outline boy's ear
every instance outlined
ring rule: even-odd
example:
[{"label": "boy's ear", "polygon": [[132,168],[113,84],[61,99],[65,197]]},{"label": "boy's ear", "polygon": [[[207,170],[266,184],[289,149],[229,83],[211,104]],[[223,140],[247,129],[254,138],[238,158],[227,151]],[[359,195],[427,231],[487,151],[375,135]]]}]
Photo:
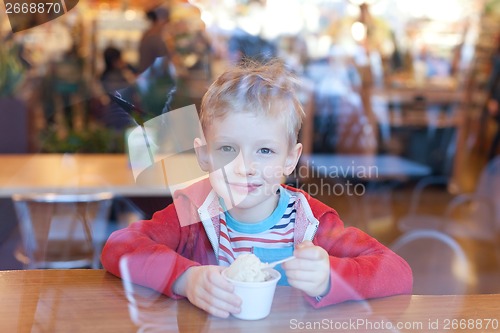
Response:
[{"label": "boy's ear", "polygon": [[194,147],[198,162],[198,163],[200,167],[203,171],[208,172],[210,163],[209,162],[209,157],[207,149],[207,145],[199,138],[195,138],[194,143]]},{"label": "boy's ear", "polygon": [[302,152],[302,148],[303,148],[301,143],[298,143],[293,147],[290,150],[285,162],[284,175],[287,176],[291,174],[295,169],[296,167]]}]

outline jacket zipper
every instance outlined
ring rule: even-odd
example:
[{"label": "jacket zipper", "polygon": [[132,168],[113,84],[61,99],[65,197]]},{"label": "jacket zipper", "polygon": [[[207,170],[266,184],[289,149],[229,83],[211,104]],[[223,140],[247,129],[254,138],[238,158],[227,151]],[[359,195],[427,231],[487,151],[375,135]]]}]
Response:
[{"label": "jacket zipper", "polygon": [[[215,236],[212,231],[213,231],[213,223],[209,215],[208,217],[207,214],[200,209],[198,209],[198,213],[200,217],[210,243],[214,251],[215,256],[216,258],[217,264],[219,264],[218,251],[218,247],[215,246],[215,242],[213,238]],[[205,225],[206,221],[207,222],[210,221],[211,226],[210,230],[207,230],[207,228]]]},{"label": "jacket zipper", "polygon": [[[319,220],[315,218],[310,209],[311,209],[309,204],[307,200],[304,196],[299,194],[299,196],[297,196],[297,199],[300,200],[302,207],[301,209],[304,210],[305,215],[306,215],[308,226],[306,229],[306,233],[304,235],[303,241],[306,240],[306,237],[308,231],[310,227],[314,228],[314,229],[311,234],[310,239],[307,239],[308,240],[312,241],[314,238],[317,231],[319,227]],[[305,205],[309,206],[308,207],[307,211],[304,207],[304,204]],[[316,221],[315,223],[312,221]]]}]

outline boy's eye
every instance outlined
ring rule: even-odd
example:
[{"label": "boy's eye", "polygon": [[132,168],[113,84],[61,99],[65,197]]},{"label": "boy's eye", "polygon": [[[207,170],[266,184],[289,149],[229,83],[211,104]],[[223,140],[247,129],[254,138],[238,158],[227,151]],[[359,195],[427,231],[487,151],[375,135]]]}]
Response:
[{"label": "boy's eye", "polygon": [[233,147],[229,146],[223,146],[219,148],[221,151],[226,152],[235,152],[235,149]]},{"label": "boy's eye", "polygon": [[272,150],[268,148],[261,148],[260,150],[259,148],[259,153],[264,154],[271,154],[272,152]]}]

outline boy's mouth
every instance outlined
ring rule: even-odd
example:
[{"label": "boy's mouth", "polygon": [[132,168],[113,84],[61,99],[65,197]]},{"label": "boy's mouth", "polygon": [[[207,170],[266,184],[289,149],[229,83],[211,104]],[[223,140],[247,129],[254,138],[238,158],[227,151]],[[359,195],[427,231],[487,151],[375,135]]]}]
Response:
[{"label": "boy's mouth", "polygon": [[250,193],[258,189],[261,185],[261,184],[238,183],[229,183],[230,188],[235,191],[239,193],[245,194]]}]

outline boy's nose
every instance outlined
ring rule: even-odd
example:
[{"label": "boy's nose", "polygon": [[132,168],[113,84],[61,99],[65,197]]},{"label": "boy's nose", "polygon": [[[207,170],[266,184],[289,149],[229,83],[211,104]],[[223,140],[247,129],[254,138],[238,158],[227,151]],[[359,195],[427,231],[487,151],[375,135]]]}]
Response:
[{"label": "boy's nose", "polygon": [[243,175],[243,176],[254,175],[256,172],[255,163],[251,157],[247,156],[245,156],[241,151],[240,153],[234,161],[235,165],[234,169],[236,174]]}]

